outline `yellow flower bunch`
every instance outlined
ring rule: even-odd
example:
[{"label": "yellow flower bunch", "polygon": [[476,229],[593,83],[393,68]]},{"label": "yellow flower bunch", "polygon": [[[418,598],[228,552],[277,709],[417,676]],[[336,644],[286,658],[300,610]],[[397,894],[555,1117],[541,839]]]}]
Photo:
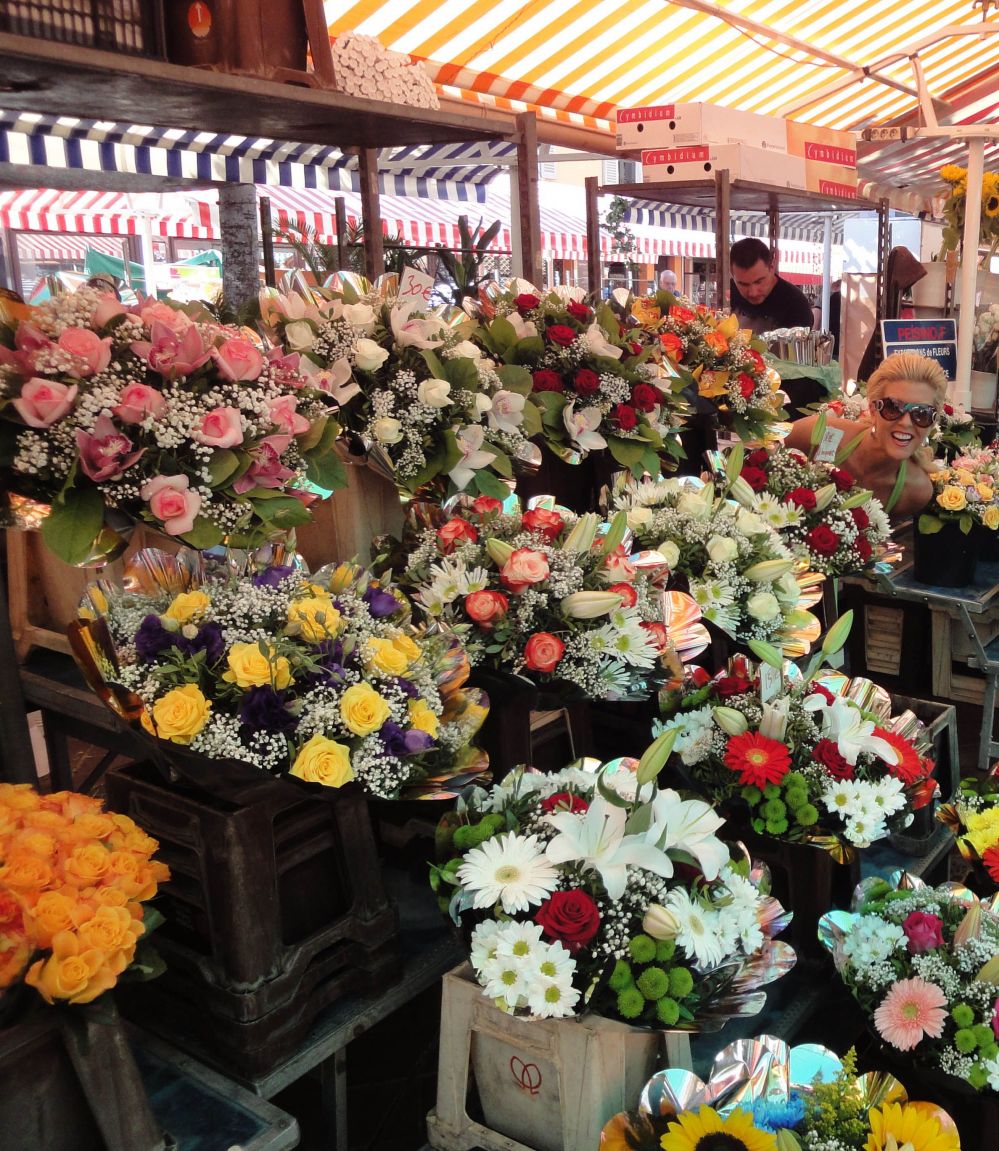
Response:
[{"label": "yellow flower bunch", "polygon": [[[949,195],[943,206],[946,223],[944,230],[941,255],[951,250],[957,250],[962,243],[967,195],[967,170],[956,165],[945,165],[940,170],[940,176],[949,186]],[[990,245],[989,257],[999,248],[999,174],[987,172],[983,175],[981,190],[981,201],[982,207],[980,231],[980,243]]]},{"label": "yellow flower bunch", "polygon": [[920,531],[939,530],[939,525],[946,520],[958,520],[966,532],[975,522],[991,530],[999,530],[999,462],[989,449],[970,450],[955,458],[951,467],[943,468],[931,473],[934,490],[933,500],[920,518]]},{"label": "yellow flower bunch", "polygon": [[28,785],[0,784],[0,995],[18,980],[34,987],[47,1002],[88,1003],[113,986],[134,959],[137,942],[144,932],[142,903],[155,896],[159,884],[171,878],[167,866],[151,858],[159,845],[127,816],[105,812],[99,799],[69,791],[42,795]]}]

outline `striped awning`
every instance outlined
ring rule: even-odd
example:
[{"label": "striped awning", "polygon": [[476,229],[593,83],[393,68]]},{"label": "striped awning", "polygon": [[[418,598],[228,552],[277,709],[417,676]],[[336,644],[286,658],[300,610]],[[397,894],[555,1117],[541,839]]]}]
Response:
[{"label": "striped awning", "polygon": [[171,194],[131,196],[123,193],[90,191],[69,192],[52,189],[0,190],[0,226],[17,230],[116,235],[134,235],[141,231],[140,218],[146,212],[152,212],[151,225],[154,235],[168,237],[211,239],[215,234],[186,209],[181,198]]},{"label": "striped awning", "polygon": [[38,263],[83,263],[88,250],[93,250],[122,259],[122,240],[104,236],[94,236],[71,234],[51,234],[19,233],[16,238],[18,259],[22,262],[31,261]]}]

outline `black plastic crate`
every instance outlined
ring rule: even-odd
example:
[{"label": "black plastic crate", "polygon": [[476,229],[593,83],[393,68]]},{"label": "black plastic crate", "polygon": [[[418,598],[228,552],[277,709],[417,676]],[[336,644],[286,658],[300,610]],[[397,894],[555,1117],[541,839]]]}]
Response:
[{"label": "black plastic crate", "polygon": [[155,58],[164,58],[163,12],[161,0],[6,0],[0,8],[0,31],[63,43]]}]

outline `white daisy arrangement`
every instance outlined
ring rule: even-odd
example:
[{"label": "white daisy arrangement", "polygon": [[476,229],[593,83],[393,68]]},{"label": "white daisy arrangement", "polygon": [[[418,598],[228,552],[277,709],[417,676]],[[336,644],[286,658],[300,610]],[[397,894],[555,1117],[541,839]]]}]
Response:
[{"label": "white daisy arrangement", "polygon": [[356,779],[369,794],[383,798],[418,797],[481,777],[488,760],[471,742],[488,710],[477,689],[463,689],[469,666],[455,637],[425,635],[411,624],[411,607],[404,594],[351,564],[322,570],[311,576],[291,565],[271,566],[237,577],[226,566],[207,572],[204,562],[141,551],[126,571],[124,589],[103,582],[91,588],[73,633],[74,647],[91,682],[119,713],[139,722],[169,763],[209,762],[235,762],[255,771],[283,775],[335,789]]},{"label": "white daisy arrangement", "polygon": [[883,544],[890,538],[891,526],[883,506],[871,492],[857,487],[848,470],[809,459],[800,451],[779,447],[769,450],[759,449],[746,454],[739,480],[732,487],[732,494],[741,505],[774,528],[793,553],[806,560],[811,569],[833,577],[863,570],[876,560]]},{"label": "white daisy arrangement", "polygon": [[626,531],[623,514],[608,525],[592,512],[580,517],[564,509],[556,509],[548,496],[531,500],[528,510],[507,512],[498,500],[479,497],[439,524],[420,531],[408,551],[408,564],[400,580],[426,615],[460,636],[472,664],[522,674],[543,682],[562,681],[592,699],[645,699],[666,674],[670,640],[659,595],[652,583],[633,566],[623,545]]},{"label": "white daisy arrangement", "polygon": [[43,302],[0,334],[0,473],[8,490],[53,507],[42,528],[46,543],[62,560],[75,564],[125,547],[118,530],[141,521],[198,549],[226,542],[240,548],[309,521],[310,483],[328,490],[343,486],[346,478],[333,446],[340,429],[334,417],[336,403],[300,372],[299,357],[274,350],[267,355],[244,330],[221,326],[203,307],[145,300],[130,308],[90,287]]},{"label": "white daisy arrangement", "polygon": [[668,753],[669,736],[650,747],[641,761],[621,759],[593,771],[581,764],[547,776],[520,768],[490,790],[471,789],[440,825],[437,839],[446,862],[432,870],[431,885],[456,922],[471,923],[471,965],[485,994],[504,1010],[560,1018],[589,1009],[637,1025],[697,1029],[738,1010],[726,998],[735,985],[746,990],[786,972],[793,962],[793,951],[771,939],[789,920],[746,857],[735,857],[717,834],[723,820],[705,803],[656,786],[656,772]]},{"label": "white daisy arrangement", "polygon": [[702,618],[738,641],[773,641],[812,628],[817,633],[817,622],[804,608],[803,583],[812,579],[774,529],[757,514],[715,494],[713,488],[692,477],[616,482],[612,500],[615,508],[624,511],[636,544],[642,549],[641,565],[668,573],[669,584],[687,591],[701,610]]},{"label": "white daisy arrangement", "polygon": [[264,290],[260,296],[261,319],[271,338],[282,347],[301,356],[302,370],[346,407],[343,420],[368,451],[371,462],[389,473],[402,493],[442,499],[460,492],[505,498],[515,468],[535,459],[537,450],[528,440],[541,431],[541,412],[531,396],[531,375],[525,367],[487,356],[468,338],[475,324],[463,314],[446,319],[442,311],[424,311],[413,302],[372,287],[356,276],[349,284],[344,277],[337,292],[313,292],[311,299]]}]

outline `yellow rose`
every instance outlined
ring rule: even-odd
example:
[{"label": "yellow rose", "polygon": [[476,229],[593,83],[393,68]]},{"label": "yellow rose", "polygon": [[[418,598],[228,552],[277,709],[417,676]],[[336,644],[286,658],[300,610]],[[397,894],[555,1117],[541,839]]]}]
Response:
[{"label": "yellow rose", "polygon": [[937,495],[936,500],[940,507],[949,511],[959,511],[965,508],[967,503],[966,497],[964,491],[960,488],[952,485],[948,485]]},{"label": "yellow rose", "polygon": [[993,487],[986,483],[979,483],[975,486],[977,491],[982,500],[987,502],[992,500],[994,496],[994,491]]},{"label": "yellow rose", "polygon": [[275,655],[273,646],[267,645],[267,654],[261,651],[259,643],[233,643],[227,657],[229,669],[222,677],[225,681],[236,684],[242,688],[261,686],[274,686],[278,691],[286,688],[293,682],[287,658]]},{"label": "yellow rose", "polygon": [[384,675],[399,676],[405,672],[411,662],[409,657],[391,640],[378,638],[371,638],[366,642],[365,651],[366,660],[369,665]]},{"label": "yellow rose", "polygon": [[339,787],[352,780],[354,776],[350,763],[350,752],[348,747],[318,734],[301,747],[290,770],[290,774],[307,781],[320,783],[326,786]]},{"label": "yellow rose", "polygon": [[203,618],[211,604],[209,596],[200,591],[193,591],[178,594],[163,614],[164,618],[172,619],[183,625],[194,620]]},{"label": "yellow rose", "polygon": [[153,703],[151,721],[143,717],[144,726],[160,738],[186,745],[199,733],[208,721],[211,705],[196,685],[189,684],[171,690]]},{"label": "yellow rose", "polygon": [[949,468],[942,468],[932,474],[932,479],[938,483],[945,483],[950,479],[951,471]]},{"label": "yellow rose", "polygon": [[366,736],[379,729],[391,714],[389,706],[382,696],[367,683],[352,685],[344,694],[340,702],[340,714],[345,724],[352,733],[361,736]]},{"label": "yellow rose", "polygon": [[435,738],[439,729],[439,719],[423,699],[409,701],[409,717],[411,725],[415,728]]},{"label": "yellow rose", "polygon": [[993,504],[985,508],[983,512],[983,523],[985,527],[991,530],[999,530],[999,507]]},{"label": "yellow rose", "polygon": [[335,594],[344,591],[354,583],[362,569],[358,565],[343,563],[336,567],[329,578],[329,591]]},{"label": "yellow rose", "polygon": [[341,614],[328,596],[314,596],[316,597],[296,599],[288,604],[288,623],[296,626],[302,638],[309,642],[317,643],[327,639],[335,638],[340,628]]},{"label": "yellow rose", "polygon": [[955,481],[959,484],[966,487],[974,485],[975,481],[972,473],[964,469],[956,469],[954,473]]},{"label": "yellow rose", "polygon": [[403,634],[396,637],[393,642],[394,646],[406,657],[410,665],[414,663],[420,659],[422,653],[421,649],[410,636]]}]

